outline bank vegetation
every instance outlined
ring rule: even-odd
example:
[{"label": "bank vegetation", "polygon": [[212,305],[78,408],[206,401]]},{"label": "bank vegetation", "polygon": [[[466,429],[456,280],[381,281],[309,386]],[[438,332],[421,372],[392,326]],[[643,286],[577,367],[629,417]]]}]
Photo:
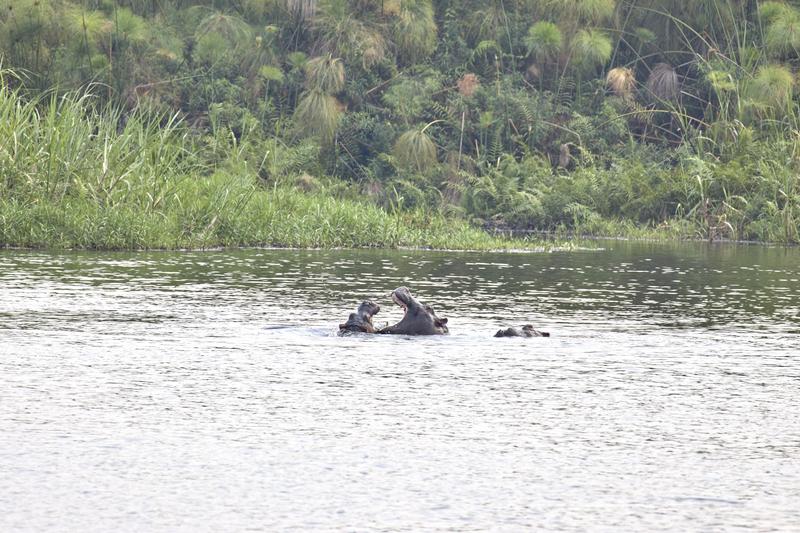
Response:
[{"label": "bank vegetation", "polygon": [[265,245],[493,247],[503,244],[479,228],[617,236],[757,240],[791,243],[800,241],[800,120],[795,78],[800,61],[800,9],[791,2],[736,0],[215,0],[202,2],[147,0],[0,0],[0,243],[4,245],[122,248]]}]

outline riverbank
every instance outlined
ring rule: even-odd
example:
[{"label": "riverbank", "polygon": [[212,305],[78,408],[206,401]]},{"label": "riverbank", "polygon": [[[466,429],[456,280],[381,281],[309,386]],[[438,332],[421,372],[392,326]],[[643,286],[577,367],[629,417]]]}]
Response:
[{"label": "riverbank", "polygon": [[[637,198],[633,191],[621,193],[620,184],[640,182],[625,165],[609,169],[585,166],[563,174],[544,167],[516,168],[520,184],[507,184],[506,189],[514,191],[514,201],[496,202],[499,191],[478,193],[454,182],[426,188],[410,179],[399,188],[389,182],[345,180],[327,175],[325,168],[307,169],[296,161],[305,158],[303,144],[292,147],[276,139],[258,140],[222,128],[204,136],[174,116],[137,112],[124,115],[117,107],[98,106],[89,92],[22,98],[19,91],[2,86],[0,95],[0,211],[0,247],[125,250],[267,246],[317,248],[404,247],[461,250],[539,249],[545,246],[550,236],[491,233],[479,228],[492,224],[542,228],[562,240],[576,234],[597,237],[672,240],[743,239],[785,243],[797,242],[798,231],[796,177],[789,166],[769,165],[771,179],[750,180],[757,184],[714,209],[707,195],[709,185],[681,166],[661,170],[647,211],[653,214],[644,218],[635,210],[626,211],[624,197]],[[526,194],[524,181],[541,180],[541,191]],[[703,163],[711,176],[726,169]],[[414,196],[424,189],[429,201]],[[699,193],[691,192],[691,184],[699,184]],[[674,207],[695,204],[688,210]],[[474,202],[480,195],[482,208]],[[732,190],[725,181],[724,192]]]},{"label": "riverbank", "polygon": [[[0,248],[104,250],[196,250],[220,248],[271,247],[282,248],[415,248],[476,251],[505,250],[540,250],[565,247],[581,240],[612,239],[670,242],[681,241],[709,241],[708,236],[687,220],[673,219],[657,227],[639,225],[627,220],[596,219],[590,224],[573,228],[562,226],[549,231],[518,230],[494,227],[478,228],[461,219],[419,209],[389,212],[369,201],[342,197],[325,188],[312,192],[285,185],[269,189],[250,184],[250,180],[218,174],[189,180],[162,206],[155,210],[136,204],[101,205],[88,199],[64,199],[58,202],[0,199]],[[745,242],[749,244],[789,244],[769,241],[741,241],[715,237],[713,242]]]},{"label": "riverbank", "polygon": [[428,206],[397,206],[389,211],[362,196],[358,187],[332,179],[300,178],[293,171],[279,172],[275,168],[291,159],[276,141],[271,149],[260,146],[262,164],[254,168],[243,152],[246,141],[221,130],[216,137],[206,139],[174,117],[144,113],[123,114],[116,107],[97,107],[90,93],[72,93],[63,97],[22,98],[18,91],[0,85],[0,138],[6,141],[0,147],[0,247],[115,250],[174,249],[263,246],[321,248],[346,247],[416,247],[475,250],[542,247],[541,239],[511,239],[495,237],[455,217],[448,217]]},{"label": "riverbank", "polygon": [[86,200],[65,200],[55,203],[0,200],[0,246],[25,248],[120,250],[157,249],[191,249],[262,246],[315,248],[370,248],[427,247],[435,249],[490,250],[517,248],[541,248],[546,240],[536,237],[512,238],[491,235],[460,220],[449,220],[441,215],[415,211],[390,213],[366,202],[334,198],[323,192],[307,193],[288,187],[265,190],[246,185],[239,180],[221,175],[202,179],[192,184],[195,196],[174,196],[161,210],[144,209],[136,205],[116,205],[105,207]]}]

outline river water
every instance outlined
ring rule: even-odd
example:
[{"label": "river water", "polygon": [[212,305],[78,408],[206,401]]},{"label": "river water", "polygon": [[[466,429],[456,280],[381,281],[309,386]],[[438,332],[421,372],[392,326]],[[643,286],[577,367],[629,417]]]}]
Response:
[{"label": "river water", "polygon": [[[0,531],[224,531],[343,530],[770,531],[800,531],[800,250],[751,246],[602,242],[599,249],[544,253],[258,250],[188,253],[78,253],[0,252]],[[335,331],[362,299],[373,298],[383,306],[375,322],[396,322],[403,312],[390,302],[389,290],[404,284],[449,320],[450,336],[420,338],[368,335],[340,338]],[[552,333],[550,338],[494,339],[497,328],[528,323]]]}]

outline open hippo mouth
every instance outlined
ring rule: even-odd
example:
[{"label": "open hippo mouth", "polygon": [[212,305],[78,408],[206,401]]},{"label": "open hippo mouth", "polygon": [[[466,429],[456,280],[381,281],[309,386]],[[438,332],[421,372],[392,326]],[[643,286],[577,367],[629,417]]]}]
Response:
[{"label": "open hippo mouth", "polygon": [[394,303],[402,308],[405,314],[407,314],[410,306],[412,306],[415,304],[419,305],[410,293],[410,291],[405,287],[400,287],[392,292],[391,296]]},{"label": "open hippo mouth", "polygon": [[408,288],[401,287],[394,290],[391,294],[393,302],[404,310],[404,315],[399,323],[382,329],[379,333],[391,333],[415,335],[428,335],[449,333],[446,324],[448,319],[437,317],[432,306],[420,302],[412,296]]},{"label": "open hippo mouth", "polygon": [[399,299],[394,291],[392,294],[392,299],[395,304],[399,306],[403,309],[404,313],[408,311],[407,305],[403,303],[403,301]]}]

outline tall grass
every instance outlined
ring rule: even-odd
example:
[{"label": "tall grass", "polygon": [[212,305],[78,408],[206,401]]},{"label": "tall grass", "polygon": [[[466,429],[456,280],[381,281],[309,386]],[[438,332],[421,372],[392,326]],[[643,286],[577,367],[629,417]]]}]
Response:
[{"label": "tall grass", "polygon": [[140,111],[126,116],[119,109],[107,106],[97,109],[90,92],[71,93],[59,97],[56,93],[28,99],[23,99],[18,89],[11,90],[5,82],[9,72],[0,73],[0,167],[2,174],[0,189],[5,195],[21,200],[59,202],[66,199],[84,199],[102,206],[134,205],[146,211],[156,209],[172,196],[181,180],[202,170],[186,130],[180,127],[176,117],[150,116]]},{"label": "tall grass", "polygon": [[[486,250],[493,249],[541,248],[540,240],[526,240],[495,237],[462,221],[454,221],[419,211],[389,214],[376,206],[350,200],[335,199],[324,192],[309,194],[290,188],[277,188],[273,190],[255,190],[251,187],[231,184],[238,181],[222,174],[206,179],[190,193],[181,189],[176,196],[182,200],[159,210],[142,210],[131,204],[108,207],[84,200],[65,199],[61,202],[24,202],[0,199],[0,245],[37,248],[122,249],[173,249],[262,246],[289,247],[424,247],[439,249]],[[220,202],[220,195],[246,203],[234,207]]]},{"label": "tall grass", "polygon": [[101,249],[188,248],[231,246],[350,247],[387,247],[410,246],[465,249],[490,249],[533,246],[539,244],[493,237],[464,223],[421,211],[390,214],[367,202],[337,199],[323,189],[309,194],[288,186],[263,188],[253,171],[225,169],[211,174],[189,132],[174,116],[124,115],[112,107],[97,108],[90,93],[51,95],[27,100],[5,83],[6,71],[0,78],[0,246]]}]

